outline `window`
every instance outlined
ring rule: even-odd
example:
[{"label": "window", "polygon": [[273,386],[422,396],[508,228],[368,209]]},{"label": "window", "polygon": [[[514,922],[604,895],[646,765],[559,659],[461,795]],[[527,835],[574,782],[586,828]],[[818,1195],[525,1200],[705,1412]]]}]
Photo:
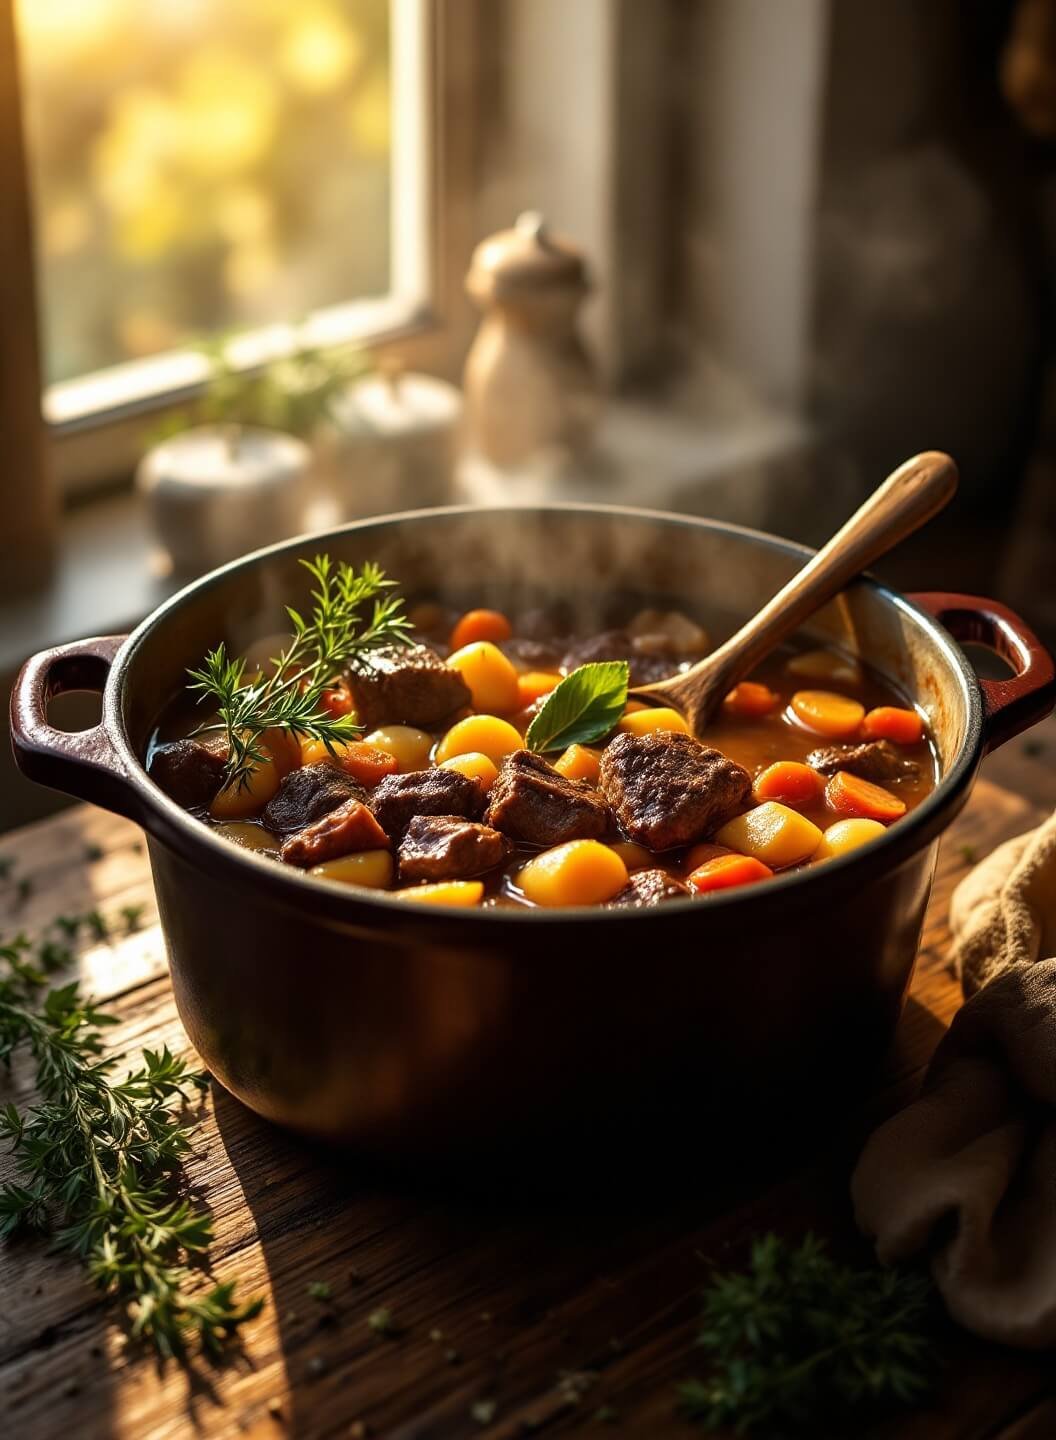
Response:
[{"label": "window", "polygon": [[[468,255],[468,238],[438,234],[465,211],[448,189],[465,183],[461,161],[450,162],[451,134],[468,123],[468,108],[451,103],[450,72],[457,80],[469,6],[422,0],[15,0],[28,167],[34,210],[39,323],[45,370],[44,413],[62,439],[183,397],[207,372],[200,341],[224,336],[234,363],[251,367],[289,349],[294,330],[312,343],[339,343],[435,328],[451,287],[437,257]],[[437,204],[441,171],[446,193]]]}]

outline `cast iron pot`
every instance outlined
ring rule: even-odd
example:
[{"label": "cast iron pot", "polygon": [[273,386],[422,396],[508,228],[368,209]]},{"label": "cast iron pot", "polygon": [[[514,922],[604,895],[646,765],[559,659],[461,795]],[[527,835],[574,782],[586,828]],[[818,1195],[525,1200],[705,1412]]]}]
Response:
[{"label": "cast iron pot", "polygon": [[[1055,695],[1053,662],[1022,621],[994,601],[947,595],[901,596],[867,578],[816,617],[807,633],[859,653],[925,709],[940,753],[941,781],[920,807],[877,842],[844,858],[746,890],[646,911],[466,912],[413,908],[380,894],[319,881],[225,842],[155,787],[142,763],[152,728],[194,664],[223,637],[236,652],[281,625],[283,602],[304,603],[305,577],[297,558],[326,549],[336,560],[377,559],[407,592],[519,607],[558,596],[571,602],[584,632],[601,623],[611,599],[668,603],[713,620],[717,635],[768,599],[809,553],[764,534],[703,520],[619,508],[556,506],[544,509],[436,510],[365,522],[259,552],[199,580],[160,608],[130,636],[93,639],[44,652],[26,663],[12,697],[12,731],[18,764],[28,777],[130,817],[145,829],[179,1014],[194,1045],[217,1080],[258,1113],[308,1134],[406,1153],[492,1137],[649,1112],[656,1098],[667,1111],[789,1102],[822,1077],[831,1098],[863,1074],[892,1034],[911,977],[941,833],[965,803],[982,755],[1051,711]],[[102,690],[102,723],[80,734],[61,733],[47,723],[49,697],[69,689]],[[979,681],[955,639],[983,642],[1007,658],[1015,678]]]}]

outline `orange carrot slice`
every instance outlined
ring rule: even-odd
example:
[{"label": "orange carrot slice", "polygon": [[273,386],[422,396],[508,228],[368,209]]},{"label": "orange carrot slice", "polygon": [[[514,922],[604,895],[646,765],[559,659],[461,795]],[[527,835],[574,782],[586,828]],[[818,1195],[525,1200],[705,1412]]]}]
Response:
[{"label": "orange carrot slice", "polygon": [[396,757],[381,749],[361,742],[350,742],[335,747],[337,764],[361,784],[372,786],[385,776],[396,772],[400,768]]},{"label": "orange carrot slice", "polygon": [[476,609],[467,612],[461,616],[451,632],[450,645],[452,650],[457,650],[469,644],[480,641],[488,641],[495,643],[508,639],[512,633],[512,627],[507,617],[500,612],[487,609]]},{"label": "orange carrot slice", "polygon": [[320,700],[322,707],[331,715],[337,717],[350,713],[354,707],[353,699],[350,691],[344,681],[340,681],[323,691]]},{"label": "orange carrot slice", "polygon": [[818,690],[803,690],[795,693],[790,702],[791,711],[801,723],[816,733],[835,739],[848,739],[857,735],[865,713],[864,707],[859,702],[834,692]]},{"label": "orange carrot slice", "polygon": [[531,705],[537,700],[548,694],[560,683],[562,676],[557,673],[530,671],[519,675],[517,680],[518,690],[519,708],[525,708]]},{"label": "orange carrot slice", "polygon": [[704,893],[751,884],[772,877],[773,871],[760,861],[752,857],[731,854],[717,857],[697,867],[688,877],[688,884],[699,893]]},{"label": "orange carrot slice", "polygon": [[749,719],[760,718],[772,712],[778,703],[780,697],[765,685],[760,683],[747,681],[739,683],[725,698],[724,706],[728,712],[740,717]]},{"label": "orange carrot slice", "polygon": [[845,771],[839,771],[831,778],[826,788],[826,801],[832,809],[844,815],[868,818],[886,822],[896,820],[905,814],[906,806],[903,801],[884,788]]},{"label": "orange carrot slice", "polygon": [[754,798],[758,801],[776,800],[792,806],[808,804],[821,798],[824,782],[821,776],[808,765],[793,761],[778,761],[767,767],[756,777],[753,787]]},{"label": "orange carrot slice", "polygon": [[861,736],[867,740],[885,739],[901,745],[914,745],[923,738],[923,720],[917,712],[911,709],[888,706],[880,706],[866,713],[861,726]]}]

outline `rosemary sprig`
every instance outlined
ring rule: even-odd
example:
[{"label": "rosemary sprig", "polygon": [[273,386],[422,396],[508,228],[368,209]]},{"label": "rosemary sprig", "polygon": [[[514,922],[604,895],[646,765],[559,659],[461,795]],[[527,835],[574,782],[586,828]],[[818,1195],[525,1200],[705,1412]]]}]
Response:
[{"label": "rosemary sprig", "polygon": [[707,1352],[711,1367],[706,1377],[678,1387],[682,1411],[711,1429],[729,1427],[741,1434],[763,1427],[814,1431],[824,1418],[844,1416],[857,1407],[913,1403],[927,1392],[934,1360],[927,1325],[930,1286],[927,1277],[886,1267],[853,1268],[839,1264],[826,1253],[824,1243],[810,1234],[796,1247],[770,1233],[753,1243],[749,1266],[743,1272],[716,1272],[704,1296],[704,1328],[697,1339]]},{"label": "rosemary sprig", "polygon": [[208,1082],[165,1048],[160,1053],[144,1050],[142,1067],[117,1080],[114,1057],[104,1057],[101,1030],[117,1020],[81,998],[74,983],[49,991],[40,1009],[33,998],[47,983],[44,969],[53,957],[41,955],[42,965],[33,965],[30,942],[21,935],[0,949],[0,1059],[7,1065],[16,1046],[26,1044],[34,1060],[40,1101],[24,1115],[12,1103],[0,1110],[0,1138],[9,1141],[20,1175],[0,1188],[0,1238],[25,1230],[51,1232],[56,1248],[69,1250],[84,1264],[96,1286],[125,1300],[133,1331],[165,1357],[184,1355],[191,1339],[214,1355],[237,1328],[260,1311],[262,1300],[239,1302],[229,1281],[202,1292],[183,1261],[206,1250],[211,1238],[210,1218],[172,1195],[172,1185],[189,1144],[190,1121],[180,1112],[188,1095]]},{"label": "rosemary sprig", "polygon": [[[201,726],[198,732],[222,730],[229,748],[225,784],[245,785],[254,766],[265,760],[262,737],[268,729],[284,729],[296,736],[323,741],[330,748],[360,731],[353,715],[332,715],[322,703],[325,690],[362,654],[386,645],[409,643],[411,627],[400,598],[383,593],[395,585],[376,564],[368,562],[358,571],[343,562],[335,566],[327,555],[300,561],[316,582],[310,616],[306,619],[294,608],[286,607],[293,631],[289,645],[269,662],[269,674],[246,677],[246,660],[229,657],[223,643],[207,654],[200,669],[191,670],[191,690],[215,703],[218,718]],[[371,604],[369,619],[364,619],[366,605]]]}]

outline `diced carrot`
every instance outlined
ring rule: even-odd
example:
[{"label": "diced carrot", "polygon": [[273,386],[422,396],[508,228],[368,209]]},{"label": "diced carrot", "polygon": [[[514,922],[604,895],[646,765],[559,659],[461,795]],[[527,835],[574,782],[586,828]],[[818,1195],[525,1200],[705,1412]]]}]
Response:
[{"label": "diced carrot", "polygon": [[322,740],[302,740],[301,747],[302,762],[305,766],[328,760],[337,764],[360,783],[370,786],[375,784],[386,775],[394,773],[399,769],[399,762],[395,756],[380,748],[360,742],[350,741],[335,742],[331,753]]},{"label": "diced carrot", "polygon": [[352,711],[354,707],[352,695],[348,687],[342,680],[322,692],[321,699],[321,705],[328,713],[336,717],[348,714]]},{"label": "diced carrot", "polygon": [[495,643],[508,639],[512,633],[512,627],[507,617],[500,612],[487,609],[474,609],[462,615],[453,628],[449,643],[453,651],[478,641],[488,641]]},{"label": "diced carrot", "polygon": [[561,674],[537,671],[530,671],[519,675],[517,681],[519,697],[519,708],[526,708],[542,697],[550,693],[560,682],[562,678]]},{"label": "diced carrot", "polygon": [[746,681],[735,686],[725,698],[724,705],[728,712],[743,718],[760,718],[772,712],[778,703],[779,696],[761,683]]},{"label": "diced carrot", "polygon": [[717,857],[696,868],[688,877],[688,884],[700,894],[754,883],[771,877],[773,872],[769,867],[753,857],[731,854]]},{"label": "diced carrot", "polygon": [[834,692],[818,690],[803,690],[795,693],[790,702],[791,711],[801,723],[816,733],[835,739],[848,739],[857,735],[865,712],[864,707],[859,702]]},{"label": "diced carrot", "polygon": [[778,761],[768,766],[756,777],[753,788],[754,797],[757,801],[778,800],[790,805],[806,805],[821,798],[824,782],[819,773],[806,764],[793,761]]},{"label": "diced carrot", "polygon": [[690,848],[686,855],[683,868],[687,874],[698,868],[711,860],[736,853],[732,851],[727,847],[710,842],[700,842]]},{"label": "diced carrot", "polygon": [[919,742],[923,735],[923,720],[917,712],[911,709],[888,706],[880,706],[866,713],[861,725],[861,736],[867,740],[885,739],[903,745],[912,745]]},{"label": "diced carrot", "polygon": [[907,809],[903,801],[884,788],[845,771],[838,771],[830,780],[826,788],[826,800],[831,808],[841,814],[872,819],[887,822],[900,818]]}]

